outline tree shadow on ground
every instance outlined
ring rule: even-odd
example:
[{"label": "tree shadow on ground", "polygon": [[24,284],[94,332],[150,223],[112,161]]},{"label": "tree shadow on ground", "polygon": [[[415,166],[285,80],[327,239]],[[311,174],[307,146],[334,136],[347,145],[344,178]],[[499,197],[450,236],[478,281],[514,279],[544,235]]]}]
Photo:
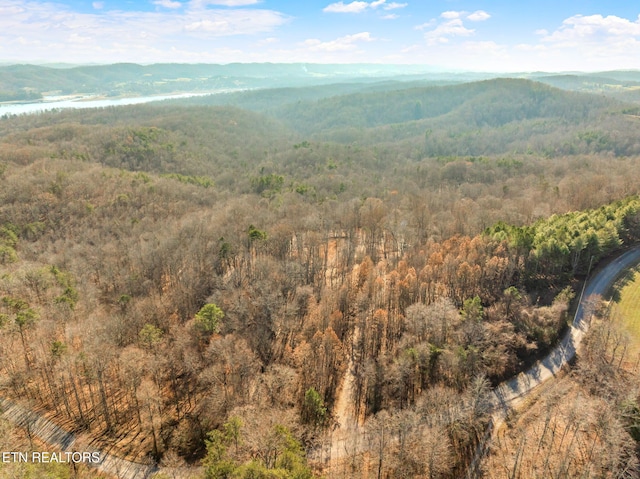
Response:
[{"label": "tree shadow on ground", "polygon": [[640,266],[636,266],[636,267],[625,270],[616,281],[613,287],[610,292],[609,296],[612,301],[619,303],[621,299],[621,292],[624,288],[626,286],[634,282],[637,278],[637,276],[640,272]]}]

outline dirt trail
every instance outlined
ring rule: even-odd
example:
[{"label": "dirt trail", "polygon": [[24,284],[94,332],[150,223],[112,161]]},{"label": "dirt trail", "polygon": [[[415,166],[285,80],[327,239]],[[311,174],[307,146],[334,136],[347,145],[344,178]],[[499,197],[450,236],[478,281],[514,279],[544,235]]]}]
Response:
[{"label": "dirt trail", "polygon": [[333,413],[338,425],[337,429],[332,433],[330,457],[334,460],[350,454],[349,449],[353,447],[353,437],[360,434],[360,425],[354,408],[355,400],[355,369],[358,363],[359,359],[354,352],[353,344],[358,344],[361,332],[360,328],[357,324],[354,329],[353,336],[351,340],[349,361],[338,394]]},{"label": "dirt trail", "polygon": [[[556,375],[565,364],[574,357],[582,339],[590,325],[590,317],[587,317],[586,302],[591,295],[605,295],[622,271],[640,262],[640,246],[637,246],[614,260],[597,273],[589,282],[586,287],[572,324],[562,341],[542,360],[528,370],[501,384],[493,391],[490,406],[501,414],[542,382]],[[98,452],[101,456],[98,464],[88,464],[101,472],[122,479],[146,479],[159,470],[156,465],[147,465],[125,460],[87,445],[77,436],[65,430],[43,416],[6,399],[0,398],[0,414],[13,423],[27,430],[29,434],[63,451],[75,451]],[[333,435],[331,445],[331,459],[338,459],[354,452],[348,449],[362,450],[364,445],[361,439],[364,431],[359,425],[353,406],[355,401],[354,394],[355,369],[360,359],[354,355],[361,331],[357,324],[351,339],[349,361],[337,399],[334,414],[340,425]],[[483,452],[488,449],[492,435],[489,431],[487,439],[479,446],[480,456],[473,460],[475,464],[479,463]],[[165,470],[175,476],[176,471]],[[493,427],[493,432],[499,428]]]},{"label": "dirt trail", "polygon": [[[334,415],[336,420],[339,424],[339,428],[351,428],[357,425],[358,421],[354,410],[355,380],[355,371],[357,360],[352,348],[347,366],[338,395],[334,409]],[[360,326],[355,326],[353,334],[352,344],[357,344],[360,337]]]},{"label": "dirt trail", "polygon": [[[362,333],[361,324],[356,321],[353,331],[344,347],[348,353],[348,362],[334,406],[333,415],[338,425],[331,435],[329,458],[334,467],[336,462],[347,457],[353,456],[366,450],[365,437],[365,432],[362,422],[362,418],[356,414],[356,395],[355,386],[357,369],[362,366],[362,360],[358,346],[361,340]],[[353,288],[357,288],[358,276],[360,265],[356,264],[351,268],[350,276]],[[358,253],[364,254],[364,250]]]}]

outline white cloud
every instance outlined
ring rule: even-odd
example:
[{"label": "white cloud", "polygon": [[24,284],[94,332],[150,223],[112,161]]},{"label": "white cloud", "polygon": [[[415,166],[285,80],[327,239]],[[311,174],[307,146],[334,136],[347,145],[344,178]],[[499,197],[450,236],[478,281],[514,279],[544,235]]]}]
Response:
[{"label": "white cloud", "polygon": [[575,15],[564,20],[556,30],[551,32],[544,29],[536,30],[535,34],[541,37],[539,41],[528,44],[520,43],[510,48],[512,55],[509,63],[512,69],[528,70],[565,71],[572,70],[593,71],[625,68],[640,69],[640,18],[633,20],[616,16],[589,15],[591,16]]},{"label": "white cloud", "polygon": [[328,6],[323,9],[324,12],[333,13],[360,13],[366,10],[370,6],[369,3],[361,1],[355,1],[345,5],[342,1],[328,5]]},{"label": "white cloud", "polygon": [[[411,58],[413,63],[420,63],[434,65],[453,70],[500,71],[508,70],[513,57],[508,47],[492,41],[474,41],[470,39],[457,42],[445,42],[427,46],[423,43],[410,45],[402,49],[401,52],[404,58]],[[520,53],[520,57],[525,56]]]},{"label": "white cloud", "polygon": [[202,20],[184,25],[185,30],[190,31],[201,31],[210,32],[218,34],[225,33],[229,30],[230,26],[229,22],[223,19],[218,20]]},{"label": "white cloud", "polygon": [[390,10],[404,8],[409,5],[406,3],[402,3],[392,2],[387,4],[386,4],[383,6],[384,10]]},{"label": "white cloud", "polygon": [[462,44],[462,46],[468,55],[475,56],[485,59],[492,58],[508,58],[508,48],[493,41],[467,41]]},{"label": "white cloud", "polygon": [[374,41],[369,32],[362,32],[356,34],[344,36],[331,41],[323,42],[317,39],[307,39],[302,45],[311,51],[319,51],[330,52],[354,50],[357,49],[357,43],[362,42],[369,42]]},{"label": "white cloud", "polygon": [[259,3],[261,0],[195,0],[191,3],[201,7],[205,7],[209,5],[215,5],[232,7],[241,6],[253,5]]},{"label": "white cloud", "polygon": [[164,8],[171,9],[176,9],[181,8],[183,4],[182,3],[178,1],[168,0],[156,0],[152,2],[153,4]]},{"label": "white cloud", "polygon": [[[286,49],[284,42],[269,51],[269,58],[273,61],[303,61],[335,63],[362,61],[429,64],[449,69],[487,71],[560,71],[577,70],[592,71],[622,68],[640,68],[640,36],[635,34],[640,21],[599,17],[592,18],[572,17],[557,27],[556,31],[542,32],[529,45],[519,40],[512,43],[499,43],[480,27],[482,19],[488,20],[487,16],[474,11],[452,11],[416,27],[423,32],[425,40],[419,44],[409,42],[402,44],[384,41],[376,35],[374,40],[370,34],[343,37],[333,40],[313,39]],[[382,6],[378,6],[378,13],[386,14]],[[531,31],[523,31],[523,35],[530,35]],[[376,41],[367,44],[366,39]]]},{"label": "white cloud", "polygon": [[401,51],[402,54],[411,53],[417,51],[423,50],[424,48],[425,47],[421,44],[415,44],[410,46],[402,48]]},{"label": "white cloud", "polygon": [[206,17],[195,20],[193,16],[184,16],[183,29],[188,32],[201,32],[213,37],[238,35],[251,35],[256,33],[267,32],[271,31],[278,26],[284,23],[285,19],[279,14],[275,12],[267,10],[246,10],[208,10],[205,15],[204,11],[199,17]]},{"label": "white cloud", "polygon": [[546,46],[544,45],[517,44],[514,48],[515,50],[527,52],[543,52],[548,50]]},{"label": "white cloud", "polygon": [[91,37],[87,36],[82,36],[76,33],[72,33],[67,39],[68,42],[74,44],[85,44],[91,41]]},{"label": "white cloud", "polygon": [[437,21],[435,20],[431,20],[429,21],[424,23],[420,25],[415,26],[414,29],[418,30],[422,30],[433,27],[433,26],[437,24]]},{"label": "white cloud", "polygon": [[279,39],[274,37],[268,37],[257,42],[258,47],[259,46],[262,46],[274,44],[279,42]]},{"label": "white cloud", "polygon": [[[303,37],[291,38],[280,28],[292,19],[281,12],[255,6],[260,0],[148,0],[158,7],[156,11],[112,11],[113,4],[105,0],[91,0],[95,11],[80,13],[68,6],[50,2],[55,0],[0,0],[0,60],[26,62],[39,60],[73,62],[212,62],[313,62],[324,63],[369,62],[426,63],[447,68],[490,70],[542,70],[553,71],[640,68],[640,19],[598,15],[569,17],[554,29],[537,30],[534,39],[527,43],[520,39],[508,45],[494,44],[481,25],[492,17],[486,11],[448,11],[414,29],[422,31],[424,42],[414,46],[409,38],[404,44],[395,37],[387,41],[384,30],[374,36],[367,31],[335,38],[309,32]],[[385,0],[345,0],[325,7],[325,11],[375,14],[380,19],[393,20],[406,4]]]},{"label": "white cloud", "polygon": [[475,30],[468,28],[464,25],[464,20],[475,21],[484,21],[490,18],[489,14],[481,9],[472,13],[464,11],[446,11],[441,13],[440,18],[444,20],[433,20],[413,28],[423,30],[436,26],[433,30],[428,31],[423,35],[429,46],[449,43],[452,38],[457,37],[467,37],[475,34]]},{"label": "white cloud", "polygon": [[223,48],[220,48],[216,49],[216,54],[220,56],[231,58],[237,58],[243,54],[243,50],[221,47]]},{"label": "white cloud", "polygon": [[0,5],[0,16],[11,15],[16,15],[21,13],[25,11],[25,9],[17,2],[13,2],[12,4],[2,5]]},{"label": "white cloud", "polygon": [[543,40],[547,42],[600,42],[607,39],[640,37],[640,15],[637,21],[631,21],[625,18],[614,16],[593,15],[589,16],[576,15],[564,20],[562,26],[557,30],[544,38]]},{"label": "white cloud", "polygon": [[460,18],[464,12],[450,11],[446,11],[441,14],[441,18],[448,19],[448,20]]},{"label": "white cloud", "polygon": [[425,37],[428,45],[433,45],[445,43],[448,43],[451,38],[463,36],[464,37],[474,35],[475,30],[466,28],[461,19],[457,18],[455,19],[449,20],[440,24],[434,29],[425,33]]},{"label": "white cloud", "polygon": [[492,16],[486,12],[482,10],[478,10],[472,13],[464,11],[446,11],[441,14],[440,17],[449,20],[457,19],[461,18],[465,18],[471,21],[484,21],[489,19]]},{"label": "white cloud", "polygon": [[328,13],[361,13],[369,9],[374,10],[381,6],[385,10],[392,10],[406,7],[408,3],[398,3],[396,2],[386,3],[386,0],[376,0],[371,2],[359,1],[355,1],[346,4],[342,1],[330,4],[322,10]]},{"label": "white cloud", "polygon": [[492,17],[486,12],[482,10],[478,10],[467,16],[467,19],[471,21],[483,21],[487,20]]},{"label": "white cloud", "polygon": [[[93,13],[82,13],[74,11],[68,6],[29,0],[0,0],[0,44],[4,47],[2,61],[38,61],[42,60],[75,62],[164,61],[219,61],[213,52],[221,47],[219,41],[213,42],[221,37],[239,38],[243,36],[272,32],[289,21],[289,17],[277,11],[251,8],[235,9],[221,8],[191,9],[175,11],[117,11],[103,10]],[[230,0],[225,3],[247,4],[248,0]],[[240,41],[228,39],[224,42],[230,44]],[[188,57],[184,52],[192,52]]]},{"label": "white cloud", "polygon": [[635,20],[615,16],[589,15],[591,16],[575,15],[564,20],[561,26],[554,31],[540,30],[534,32],[542,37],[538,44],[520,44],[515,47],[516,50],[529,52],[528,58],[545,65],[543,68],[550,70],[598,70],[622,68],[640,68],[640,16]]}]

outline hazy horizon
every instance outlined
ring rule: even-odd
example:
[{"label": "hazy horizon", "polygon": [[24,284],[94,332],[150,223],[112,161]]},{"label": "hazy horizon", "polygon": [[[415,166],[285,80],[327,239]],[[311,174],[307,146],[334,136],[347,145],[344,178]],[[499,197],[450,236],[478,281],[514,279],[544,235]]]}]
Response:
[{"label": "hazy horizon", "polygon": [[293,2],[281,0],[158,0],[142,1],[104,0],[89,2],[66,0],[47,2],[31,0],[0,0],[0,63],[28,63],[104,64],[123,63],[153,64],[158,63],[297,63],[423,65],[445,71],[516,72],[588,72],[640,68],[640,8],[621,1],[521,2],[514,4],[500,0],[446,0],[431,2],[377,0],[337,2],[326,1]]},{"label": "hazy horizon", "polygon": [[411,68],[411,73],[419,74],[424,73],[449,73],[454,74],[461,73],[512,74],[592,74],[619,71],[626,71],[633,72],[640,71],[640,66],[636,68],[620,68],[602,69],[542,70],[538,69],[505,71],[453,68],[446,68],[435,65],[403,63],[386,63],[352,62],[335,63],[327,62],[271,62],[267,61],[245,62],[240,61],[234,62],[181,62],[177,61],[157,62],[135,62],[131,61],[71,63],[59,62],[52,62],[44,60],[22,61],[0,60],[0,66],[21,66],[30,65],[58,69],[70,69],[80,67],[94,67],[120,65],[137,65],[142,66],[165,65],[210,65],[214,66],[241,65],[307,65],[330,66],[360,66],[401,67]]}]

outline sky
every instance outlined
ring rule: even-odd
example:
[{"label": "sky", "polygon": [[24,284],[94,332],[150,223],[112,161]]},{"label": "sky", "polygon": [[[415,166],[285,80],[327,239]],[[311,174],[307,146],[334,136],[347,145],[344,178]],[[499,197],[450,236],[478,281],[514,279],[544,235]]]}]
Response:
[{"label": "sky", "polygon": [[273,62],[418,64],[442,69],[502,72],[527,71],[599,71],[617,69],[640,69],[640,2],[627,0],[354,0],[333,1],[237,0],[50,0],[0,0],[0,62],[23,63],[59,62],[76,64],[130,62],[147,64],[172,62],[191,63]]}]

